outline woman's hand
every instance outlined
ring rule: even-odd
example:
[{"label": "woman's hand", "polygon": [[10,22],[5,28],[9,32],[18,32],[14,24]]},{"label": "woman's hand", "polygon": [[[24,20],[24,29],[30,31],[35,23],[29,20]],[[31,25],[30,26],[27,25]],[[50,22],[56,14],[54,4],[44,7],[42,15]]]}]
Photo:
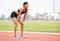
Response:
[{"label": "woman's hand", "polygon": [[24,15],[24,17],[23,21],[25,22],[26,17],[28,10],[29,9],[27,9]]},{"label": "woman's hand", "polygon": [[20,19],[20,16],[23,10],[23,8],[20,8],[20,13],[19,11],[17,19]]}]

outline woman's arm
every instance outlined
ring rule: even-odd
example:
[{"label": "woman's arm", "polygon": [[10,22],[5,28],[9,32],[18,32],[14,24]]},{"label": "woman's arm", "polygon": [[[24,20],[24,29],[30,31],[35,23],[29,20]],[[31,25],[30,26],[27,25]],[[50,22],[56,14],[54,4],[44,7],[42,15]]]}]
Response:
[{"label": "woman's arm", "polygon": [[23,10],[23,8],[20,8],[20,13],[19,11],[17,19],[19,19],[21,14]]},{"label": "woman's arm", "polygon": [[24,13],[24,17],[23,21],[25,21],[28,10],[27,8],[25,15]]}]

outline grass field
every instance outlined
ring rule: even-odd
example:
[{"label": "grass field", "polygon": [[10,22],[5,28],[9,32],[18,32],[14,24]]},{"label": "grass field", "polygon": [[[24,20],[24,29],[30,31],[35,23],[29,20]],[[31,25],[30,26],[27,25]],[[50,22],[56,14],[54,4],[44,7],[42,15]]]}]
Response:
[{"label": "grass field", "polygon": [[[36,20],[38,21],[26,21],[25,24],[25,31],[36,32],[60,32],[60,21],[42,21]],[[13,29],[14,24],[13,23],[12,21],[0,21],[0,30],[7,30],[12,31]],[[20,26],[19,25],[17,30],[19,31],[20,30]]]}]

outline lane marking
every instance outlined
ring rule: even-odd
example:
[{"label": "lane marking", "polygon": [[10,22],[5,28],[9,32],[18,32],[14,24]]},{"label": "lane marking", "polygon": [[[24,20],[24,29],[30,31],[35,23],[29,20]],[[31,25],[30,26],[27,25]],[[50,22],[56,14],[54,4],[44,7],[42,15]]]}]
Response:
[{"label": "lane marking", "polygon": [[[24,31],[24,33],[36,34],[53,34],[60,35],[60,33],[56,33],[50,32],[28,32]],[[15,32],[13,31],[12,31],[0,30],[0,32]],[[22,31],[17,31],[19,33]]]}]

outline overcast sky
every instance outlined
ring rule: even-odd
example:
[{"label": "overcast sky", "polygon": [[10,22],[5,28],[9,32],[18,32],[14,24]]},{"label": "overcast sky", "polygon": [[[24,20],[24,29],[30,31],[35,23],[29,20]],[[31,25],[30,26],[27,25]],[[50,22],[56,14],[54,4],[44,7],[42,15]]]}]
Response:
[{"label": "overcast sky", "polygon": [[[20,8],[21,6],[22,8],[22,3],[26,1],[29,2],[29,10],[28,14],[34,15],[36,15],[34,14],[38,12],[42,14],[44,12],[53,13],[53,0],[0,0],[0,17],[3,13],[7,18],[11,13],[11,12]],[[55,0],[55,10],[56,12],[60,12],[60,0]]]}]

